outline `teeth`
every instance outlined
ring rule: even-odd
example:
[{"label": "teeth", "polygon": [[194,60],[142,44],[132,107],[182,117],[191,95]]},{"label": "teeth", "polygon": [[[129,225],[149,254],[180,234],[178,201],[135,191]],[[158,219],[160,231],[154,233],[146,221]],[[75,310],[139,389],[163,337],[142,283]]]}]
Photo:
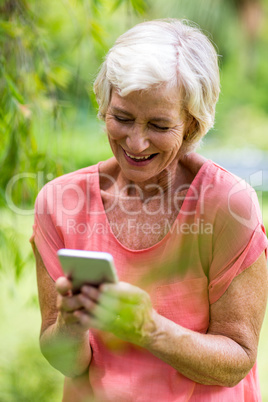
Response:
[{"label": "teeth", "polygon": [[131,155],[126,151],[125,151],[128,157],[132,158],[130,159],[144,160],[148,159],[151,155],[142,157],[138,157],[136,156],[134,157]]}]

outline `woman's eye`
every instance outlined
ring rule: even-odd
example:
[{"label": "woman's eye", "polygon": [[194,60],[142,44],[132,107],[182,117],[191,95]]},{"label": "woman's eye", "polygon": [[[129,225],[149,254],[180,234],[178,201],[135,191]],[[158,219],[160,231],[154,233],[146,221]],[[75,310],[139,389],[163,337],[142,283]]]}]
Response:
[{"label": "woman's eye", "polygon": [[130,120],[130,119],[119,116],[115,116],[117,115],[114,116],[117,121],[122,122],[129,122]]},{"label": "woman's eye", "polygon": [[165,127],[159,126],[155,124],[151,124],[152,126],[158,130],[165,131],[169,130],[169,127]]}]

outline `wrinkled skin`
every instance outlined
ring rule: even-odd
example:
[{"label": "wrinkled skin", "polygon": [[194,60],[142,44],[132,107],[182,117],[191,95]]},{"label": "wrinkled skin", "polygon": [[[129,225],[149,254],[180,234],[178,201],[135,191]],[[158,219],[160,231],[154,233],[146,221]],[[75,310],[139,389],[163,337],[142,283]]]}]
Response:
[{"label": "wrinkled skin", "polygon": [[66,325],[77,323],[82,330],[86,330],[92,328],[98,329],[112,333],[121,339],[141,346],[145,346],[146,340],[154,330],[153,318],[154,312],[149,295],[144,291],[137,287],[121,281],[117,284],[102,284],[99,289],[88,286],[83,286],[79,295],[71,295],[72,283],[65,278],[62,277],[57,280],[56,285],[59,295],[58,294],[57,306]]}]

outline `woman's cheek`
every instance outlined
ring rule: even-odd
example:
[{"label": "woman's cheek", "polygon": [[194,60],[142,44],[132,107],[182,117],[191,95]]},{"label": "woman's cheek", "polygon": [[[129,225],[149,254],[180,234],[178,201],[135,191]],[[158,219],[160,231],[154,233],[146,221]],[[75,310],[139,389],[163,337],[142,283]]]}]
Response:
[{"label": "woman's cheek", "polygon": [[122,138],[127,135],[126,133],[126,129],[119,124],[115,122],[110,121],[106,121],[106,126],[107,132],[110,138],[114,140],[117,140]]},{"label": "woman's cheek", "polygon": [[183,141],[183,137],[182,133],[174,132],[170,132],[166,133],[156,133],[158,134],[151,137],[151,141],[154,145],[157,148],[167,152],[171,150],[177,151],[179,150],[181,146]]}]

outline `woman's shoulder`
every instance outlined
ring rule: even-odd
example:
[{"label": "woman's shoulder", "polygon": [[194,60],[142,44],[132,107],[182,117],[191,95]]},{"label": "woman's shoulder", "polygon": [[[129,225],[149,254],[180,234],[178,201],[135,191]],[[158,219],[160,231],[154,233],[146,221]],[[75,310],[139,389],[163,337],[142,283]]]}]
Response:
[{"label": "woman's shoulder", "polygon": [[208,159],[196,153],[192,153],[183,158],[183,162],[193,174],[194,178],[191,184],[192,191],[196,196],[194,199],[200,204],[202,204],[203,208],[210,216],[220,214],[223,218],[230,215],[237,217],[237,216],[244,217],[249,215],[252,217],[252,210],[256,211],[254,215],[256,215],[260,218],[258,199],[255,190],[243,179],[233,174],[223,167]]},{"label": "woman's shoulder", "polygon": [[62,202],[68,203],[76,199],[80,199],[85,198],[89,187],[94,187],[95,181],[98,181],[98,170],[99,162],[98,164],[86,167],[57,177],[50,181],[45,184],[39,192],[36,199],[35,204],[35,209],[43,211],[45,209],[52,211],[54,210],[59,201]]},{"label": "woman's shoulder", "polygon": [[180,163],[190,172],[188,173],[192,174],[194,178],[198,173],[202,166],[205,165],[208,161],[209,160],[199,154],[195,153],[196,152],[192,152],[190,153],[185,155],[181,158]]},{"label": "woman's shoulder", "polygon": [[228,207],[230,207],[230,203],[239,205],[241,207],[242,203],[245,206],[251,205],[252,201],[256,201],[255,198],[256,194],[255,191],[248,182],[244,179],[235,175],[223,167],[214,162],[209,159],[205,173],[202,179],[202,185],[209,189],[208,194],[211,194],[215,200],[217,200],[221,203],[227,203]]},{"label": "woman's shoulder", "polygon": [[81,182],[86,181],[88,177],[97,173],[98,173],[98,167],[100,162],[97,164],[93,165],[82,168],[75,171],[70,172],[57,177],[50,181],[49,183],[53,185],[62,185],[74,183],[75,184]]},{"label": "woman's shoulder", "polygon": [[235,175],[223,167],[211,160],[206,158],[199,154],[193,152],[186,155],[181,159],[181,162],[188,171],[192,174],[193,178],[193,183],[198,184],[202,186],[208,185],[210,189],[210,193],[220,194],[222,196],[226,195],[227,191],[235,192],[239,192],[243,190],[251,192],[253,190],[251,186],[243,179]]}]

